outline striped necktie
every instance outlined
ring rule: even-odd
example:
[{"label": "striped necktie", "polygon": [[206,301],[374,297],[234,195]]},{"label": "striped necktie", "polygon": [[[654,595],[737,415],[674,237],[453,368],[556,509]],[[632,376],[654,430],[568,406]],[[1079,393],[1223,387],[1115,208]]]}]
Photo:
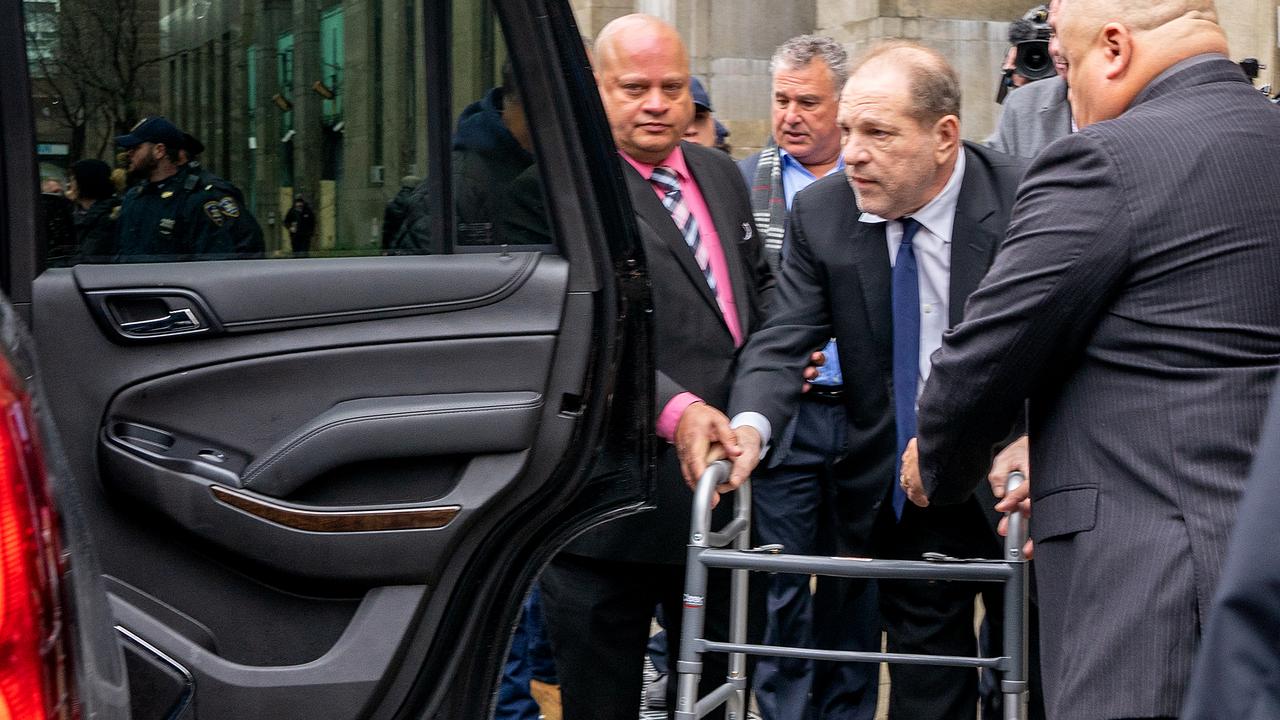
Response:
[{"label": "striped necktie", "polygon": [[676,171],[668,166],[658,166],[653,171],[650,180],[663,194],[663,204],[671,215],[677,227],[691,251],[713,294],[719,300],[716,281],[712,272],[709,255],[705,247],[700,241],[697,221],[684,201],[678,182]]}]

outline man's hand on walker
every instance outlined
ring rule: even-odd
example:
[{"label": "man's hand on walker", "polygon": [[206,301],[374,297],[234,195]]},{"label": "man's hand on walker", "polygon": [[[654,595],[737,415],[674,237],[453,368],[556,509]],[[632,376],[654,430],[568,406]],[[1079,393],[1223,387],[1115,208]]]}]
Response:
[{"label": "man's hand on walker", "polygon": [[[998,500],[995,509],[1001,513],[1020,512],[1026,517],[1030,517],[1031,509],[1030,491],[1031,483],[1031,474],[1029,464],[1029,444],[1027,435],[1023,435],[1017,440],[1004,448],[995,458],[988,476],[988,480],[993,494]],[[1006,492],[1008,477],[1014,471],[1022,472],[1024,482],[1011,492]],[[999,522],[998,531],[1001,536],[1008,536],[1008,520],[1007,515]],[[1034,550],[1032,542],[1029,538],[1023,550],[1024,556],[1028,559],[1032,558]]]}]

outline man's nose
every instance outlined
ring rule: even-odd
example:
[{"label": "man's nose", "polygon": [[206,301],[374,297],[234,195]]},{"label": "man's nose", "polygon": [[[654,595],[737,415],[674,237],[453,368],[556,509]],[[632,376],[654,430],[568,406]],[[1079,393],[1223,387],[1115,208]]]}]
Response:
[{"label": "man's nose", "polygon": [[670,107],[670,101],[660,87],[656,87],[647,92],[644,97],[642,107],[645,112],[654,115],[659,115],[665,113]]},{"label": "man's nose", "polygon": [[851,134],[845,141],[843,146],[842,155],[846,165],[860,165],[870,161],[870,156],[865,146],[856,135]]}]

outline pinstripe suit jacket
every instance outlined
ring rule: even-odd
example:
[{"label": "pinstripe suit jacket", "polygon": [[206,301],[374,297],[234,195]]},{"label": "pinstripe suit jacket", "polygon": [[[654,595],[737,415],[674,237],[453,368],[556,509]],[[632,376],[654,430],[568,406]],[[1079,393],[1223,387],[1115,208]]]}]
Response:
[{"label": "pinstripe suit jacket", "polygon": [[1280,111],[1250,86],[1234,63],[1209,54],[1178,63],[1151,83],[1122,116],[1054,142],[1036,160],[1021,185],[1006,240],[990,272],[969,301],[963,322],[946,336],[923,394],[919,414],[922,478],[934,502],[956,501],[968,495],[988,460],[988,450],[1030,397],[1033,511],[1046,699],[1051,718],[1073,720],[1177,715],[1199,633],[1204,622],[1280,355]]}]

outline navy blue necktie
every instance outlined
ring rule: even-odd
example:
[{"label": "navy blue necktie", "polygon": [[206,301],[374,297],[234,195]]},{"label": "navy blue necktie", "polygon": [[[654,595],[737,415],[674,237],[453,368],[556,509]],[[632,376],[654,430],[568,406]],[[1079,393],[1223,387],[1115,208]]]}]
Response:
[{"label": "navy blue necktie", "polygon": [[920,224],[912,218],[902,218],[903,236],[897,252],[892,274],[893,352],[893,381],[897,445],[896,474],[892,501],[896,519],[900,520],[907,497],[901,485],[902,466],[901,457],[909,440],[916,436],[916,414],[915,410],[920,357],[920,307],[917,265],[912,243]]}]

